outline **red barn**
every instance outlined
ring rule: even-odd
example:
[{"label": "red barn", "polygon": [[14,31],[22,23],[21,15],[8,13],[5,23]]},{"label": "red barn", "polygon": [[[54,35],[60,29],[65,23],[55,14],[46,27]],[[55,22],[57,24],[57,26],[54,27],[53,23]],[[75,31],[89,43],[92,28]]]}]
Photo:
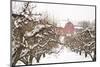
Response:
[{"label": "red barn", "polygon": [[69,21],[69,22],[65,24],[64,31],[65,34],[73,34],[75,31],[74,25]]},{"label": "red barn", "polygon": [[58,35],[65,36],[63,35],[71,36],[75,31],[74,25],[70,22],[69,22],[65,24],[64,28],[60,27],[57,27],[55,30],[56,34]]}]

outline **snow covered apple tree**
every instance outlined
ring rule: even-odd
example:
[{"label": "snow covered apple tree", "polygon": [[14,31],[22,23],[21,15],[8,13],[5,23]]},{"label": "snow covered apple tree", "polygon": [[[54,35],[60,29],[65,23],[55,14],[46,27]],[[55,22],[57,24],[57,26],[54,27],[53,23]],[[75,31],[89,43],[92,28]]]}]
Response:
[{"label": "snow covered apple tree", "polygon": [[[47,54],[53,53],[52,49],[55,48],[59,47],[58,46],[57,43],[58,37],[55,33],[55,29],[56,25],[51,22],[47,19],[47,16],[42,19],[40,18],[37,19],[35,16],[37,16],[42,17],[42,13],[36,14],[38,13],[33,14],[32,11],[34,11],[36,7],[37,6],[32,6],[29,2],[27,2],[23,4],[20,9],[22,9],[22,11],[14,13],[12,10],[12,23],[11,21],[12,25],[11,27],[12,29],[12,33],[11,37],[12,41],[12,65],[17,65],[15,64],[19,61],[21,61],[26,65],[31,65],[32,63],[33,58],[35,58],[37,63],[39,63],[39,61],[42,55],[43,55],[44,58],[46,53]],[[31,5],[31,7],[29,6]]]},{"label": "snow covered apple tree", "polygon": [[65,42],[65,46],[66,44],[68,48],[69,46],[71,50],[77,53],[79,53],[80,56],[83,52],[84,53],[86,58],[88,54],[94,62],[96,59],[96,45],[95,47],[96,44],[95,39],[96,41],[95,37],[95,33],[96,35],[95,30],[95,25],[91,27],[90,26],[84,29],[76,34],[75,34],[72,36],[71,37],[65,36],[65,40],[64,38]]}]

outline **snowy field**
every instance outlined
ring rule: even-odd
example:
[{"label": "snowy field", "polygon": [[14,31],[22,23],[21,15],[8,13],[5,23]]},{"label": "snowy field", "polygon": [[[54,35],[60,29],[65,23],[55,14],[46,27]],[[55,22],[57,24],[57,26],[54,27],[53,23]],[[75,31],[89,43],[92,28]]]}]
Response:
[{"label": "snowy field", "polygon": [[[70,52],[72,51],[68,48],[66,50],[66,47],[62,47],[64,48],[57,54],[46,55],[45,59],[44,57],[43,59],[41,56],[40,63],[53,63],[66,62],[70,62],[83,61],[92,61],[90,57],[88,56],[86,59],[83,53],[81,56],[74,52]],[[33,64],[37,64],[35,60],[33,60]]]},{"label": "snowy field", "polygon": [[[90,56],[88,56],[85,58],[84,54],[80,55],[76,53],[71,51],[70,48],[66,48],[66,47],[62,46],[61,45],[59,46],[60,47],[54,50],[58,50],[59,52],[58,54],[55,54],[55,53],[51,54],[50,55],[46,54],[46,57],[43,58],[43,56],[41,56],[40,63],[36,63],[36,61],[35,58],[33,59],[33,64],[44,64],[44,63],[59,63],[59,62],[77,62],[77,61],[93,61],[91,60]],[[18,61],[18,63],[17,63],[18,65],[24,65],[22,62]],[[61,50],[59,51],[60,48]],[[63,47],[63,48],[62,47]],[[62,48],[62,49],[61,48]]]},{"label": "snowy field", "polygon": [[[72,52],[70,48],[68,46],[67,48],[64,46],[59,44],[59,47],[51,50],[54,52],[56,52],[51,54],[46,54],[46,55],[44,58],[43,55],[41,56],[40,61],[39,63],[36,63],[36,59],[34,58],[32,63],[35,64],[41,64],[50,63],[54,63],[67,62],[72,62],[85,61],[92,61],[91,57],[88,55],[85,59],[85,55],[83,52],[82,55],[77,54],[79,53]],[[15,65],[24,65],[22,62],[18,61],[19,62]],[[60,37],[60,40],[63,44],[63,41],[64,37]]]}]

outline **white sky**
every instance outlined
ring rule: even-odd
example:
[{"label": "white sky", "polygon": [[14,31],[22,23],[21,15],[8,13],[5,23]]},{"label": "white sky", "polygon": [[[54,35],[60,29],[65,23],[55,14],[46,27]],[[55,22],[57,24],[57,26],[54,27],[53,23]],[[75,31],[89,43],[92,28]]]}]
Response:
[{"label": "white sky", "polygon": [[[71,22],[72,21],[73,24],[77,24],[77,22],[85,20],[88,21],[93,21],[95,18],[95,7],[85,6],[81,6],[71,5],[67,5],[55,4],[51,4],[37,3],[32,3],[34,4],[38,7],[35,8],[36,12],[47,12],[50,17],[56,19],[57,22],[59,26],[63,26],[66,22],[67,24],[67,20],[68,18]],[[17,10],[15,7],[15,12]],[[20,5],[18,3],[15,4]],[[15,5],[13,4],[12,4],[13,6]]]}]

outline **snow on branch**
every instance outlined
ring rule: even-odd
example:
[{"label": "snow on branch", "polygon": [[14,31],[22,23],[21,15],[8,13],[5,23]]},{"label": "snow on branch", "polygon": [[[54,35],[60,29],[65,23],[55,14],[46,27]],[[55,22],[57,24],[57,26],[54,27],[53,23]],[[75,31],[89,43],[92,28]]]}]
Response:
[{"label": "snow on branch", "polygon": [[30,32],[26,31],[24,35],[25,36],[30,37],[37,33],[38,32],[42,29],[46,27],[45,26],[40,24],[38,25],[36,25],[34,29],[31,31]]}]

